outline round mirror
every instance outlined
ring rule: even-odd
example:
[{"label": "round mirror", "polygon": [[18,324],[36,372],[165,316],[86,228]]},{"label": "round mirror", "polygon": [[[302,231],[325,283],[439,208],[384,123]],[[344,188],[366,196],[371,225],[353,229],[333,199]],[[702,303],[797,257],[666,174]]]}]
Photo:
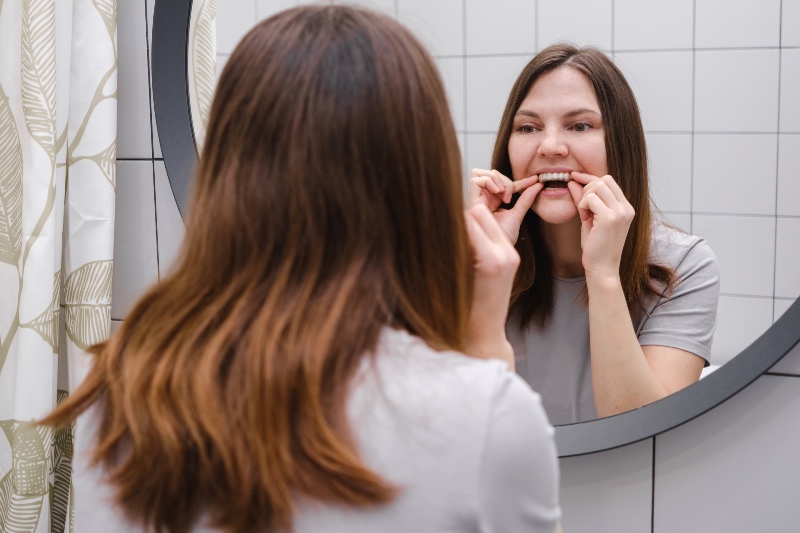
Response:
[{"label": "round mirror", "polygon": [[[609,33],[622,37],[615,43],[585,29],[568,27],[563,23],[545,24],[547,10],[531,0],[529,16],[539,21],[535,39],[509,38],[502,49],[493,40],[468,37],[479,13],[453,12],[455,24],[436,25],[445,7],[409,7],[397,0],[365,0],[359,3],[387,12],[411,28],[432,50],[446,85],[467,168],[488,166],[496,129],[508,92],[518,73],[538,49],[564,39],[605,48],[629,80],[639,102],[647,137],[653,198],[666,220],[688,232],[705,238],[718,257],[721,274],[721,297],[710,364],[700,381],[664,399],[620,415],[555,427],[560,456],[580,455],[617,447],[653,436],[681,424],[725,401],[775,364],[800,338],[800,305],[794,301],[800,290],[800,253],[795,242],[800,229],[800,212],[780,199],[779,190],[791,181],[781,151],[800,151],[797,135],[784,135],[778,127],[780,100],[772,86],[779,83],[779,50],[731,50],[699,47],[690,37],[694,14],[688,12],[689,41],[672,35],[666,44],[660,32],[644,33],[631,29]],[[246,5],[219,3],[219,13],[213,0],[173,0],[156,2],[153,32],[153,85],[156,116],[167,173],[181,213],[185,215],[185,201],[197,153],[201,149],[216,77],[239,38],[257,21],[300,2],[254,0]],[[760,77],[738,64],[744,60],[765,71]],[[752,111],[754,97],[766,110]],[[751,186],[753,175],[759,175],[758,187]]]}]

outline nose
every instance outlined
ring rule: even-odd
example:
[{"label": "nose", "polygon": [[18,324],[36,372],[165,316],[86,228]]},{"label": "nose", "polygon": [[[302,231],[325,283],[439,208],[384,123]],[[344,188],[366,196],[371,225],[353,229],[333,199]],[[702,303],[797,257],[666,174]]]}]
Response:
[{"label": "nose", "polygon": [[552,128],[548,129],[545,129],[543,139],[539,146],[539,154],[545,157],[563,157],[567,155],[568,151],[568,147],[562,131],[559,130],[561,129]]}]

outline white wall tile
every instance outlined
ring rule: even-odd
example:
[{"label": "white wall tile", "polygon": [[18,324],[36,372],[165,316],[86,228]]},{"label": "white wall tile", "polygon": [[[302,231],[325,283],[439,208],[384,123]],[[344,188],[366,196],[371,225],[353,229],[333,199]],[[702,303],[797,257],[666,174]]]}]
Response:
[{"label": "white wall tile", "polygon": [[537,38],[538,48],[541,49],[555,42],[569,41],[579,45],[595,45],[607,50],[612,49],[612,0],[538,0],[538,33]]},{"label": "white wall tile", "polygon": [[692,52],[639,52],[615,54],[615,61],[625,75],[635,94],[639,107],[645,131],[651,132],[664,131],[692,131],[693,56]]},{"label": "white wall tile", "polygon": [[695,211],[716,213],[775,214],[775,198],[777,158],[777,135],[695,135],[694,140],[693,204]]},{"label": "white wall tile", "polygon": [[155,190],[157,222],[158,254],[159,276],[163,277],[169,270],[177,256],[185,234],[185,225],[177,206],[168,178],[165,167],[164,162],[155,162]]},{"label": "white wall tile", "polygon": [[692,134],[664,134],[650,133],[646,135],[650,174],[651,196],[658,208],[664,211],[691,211],[692,141]]},{"label": "white wall tile", "polygon": [[648,439],[625,447],[589,455],[560,459],[561,481],[561,505],[563,513],[563,528],[565,532],[622,533],[639,533],[650,530],[651,515],[650,510],[652,479],[652,440]]},{"label": "white wall tile", "polygon": [[466,119],[467,131],[496,132],[507,100],[511,89],[519,74],[531,58],[525,56],[508,56],[504,57],[473,57],[467,58],[467,115]]},{"label": "white wall tile", "polygon": [[151,161],[119,161],[117,166],[116,209],[114,259],[114,265],[112,285],[112,306],[111,315],[113,319],[124,319],[133,305],[150,285],[158,280],[157,252],[155,230],[155,217],[153,181],[153,167]]},{"label": "white wall tile", "polygon": [[737,355],[761,335],[772,325],[773,307],[773,298],[753,298],[721,295],[719,305],[717,319],[717,326],[711,350],[711,363],[717,365],[724,364]]},{"label": "white wall tile", "polygon": [[468,173],[474,168],[491,169],[491,161],[495,138],[495,134],[484,134],[466,133],[466,169]]},{"label": "white wall tile", "polygon": [[[259,21],[267,18],[281,11],[295,7],[301,3],[297,0],[256,0],[256,20]],[[217,3],[217,9],[226,9],[227,9],[227,5],[223,8]]]},{"label": "white wall tile", "polygon": [[218,6],[216,14],[217,44],[217,52],[222,53],[231,53],[243,36],[255,25],[257,8],[255,0],[224,0],[223,4]]},{"label": "white wall tile", "polygon": [[435,56],[464,55],[464,33],[463,0],[438,0],[434,2],[427,0],[398,0],[398,19],[413,31]]},{"label": "white wall tile", "polygon": [[782,49],[780,79],[780,132],[800,132],[800,49]]},{"label": "white wall tile", "polygon": [[778,46],[780,19],[781,0],[738,0],[734,2],[727,0],[696,0],[696,46],[700,48],[727,47],[749,47]]},{"label": "white wall tile", "polygon": [[660,219],[673,226],[676,226],[687,233],[691,233],[691,215],[687,213],[677,213],[663,212],[659,215],[658,213],[654,214]]},{"label": "white wall tile", "polygon": [[778,205],[777,209],[779,215],[787,215],[800,216],[800,169],[800,135],[779,135],[778,178]]},{"label": "white wall tile", "polygon": [[800,46],[800,0],[782,0],[782,13],[781,36],[782,46]]},{"label": "white wall tile", "polygon": [[[355,5],[382,12],[387,15],[395,17],[397,16],[397,5],[404,0],[334,0],[334,3],[338,3]],[[326,3],[326,0],[298,0],[298,3]]]},{"label": "white wall tile", "polygon": [[148,79],[147,34],[147,16],[144,3],[140,0],[120,0],[117,5],[119,22],[117,32],[118,53],[117,154],[117,158],[152,158],[149,83]]},{"label": "white wall tile", "polygon": [[639,0],[614,0],[614,48],[618,50],[639,50],[685,48],[691,48],[693,40],[693,0],[650,0],[646,2]]},{"label": "white wall tile", "polygon": [[482,0],[466,0],[466,53],[473,55],[478,54],[534,53],[536,46],[536,5],[535,0],[496,0],[489,2]]},{"label": "white wall tile", "polygon": [[[800,375],[800,342],[775,365],[769,370],[771,372]],[[782,309],[782,313],[789,309],[789,305],[785,305],[785,309]]]},{"label": "white wall tile", "polygon": [[800,218],[777,218],[776,255],[775,296],[793,298],[800,296]]},{"label": "white wall tile", "polygon": [[[162,158],[163,156],[161,149],[156,120],[155,115],[155,109],[152,100],[150,105],[151,111],[151,122],[153,141],[152,145],[154,158]],[[152,25],[154,13],[155,0],[145,0],[147,7],[148,34],[150,41],[150,45],[148,50],[151,55],[150,64],[152,67]],[[151,85],[152,83],[152,73],[151,71],[150,79]],[[152,85],[150,94],[152,98]]]},{"label": "white wall tile", "polygon": [[464,110],[464,97],[465,59],[460,57],[456,58],[437,58],[436,62],[442,77],[445,87],[452,117],[457,131],[465,131]]},{"label": "white wall tile", "polygon": [[797,495],[800,491],[800,462],[796,458],[800,443],[800,378],[763,376],[747,388],[710,412],[656,438],[654,531],[658,533],[748,533],[767,531],[792,531],[800,521],[800,508],[797,504]]},{"label": "white wall tile", "polygon": [[776,298],[774,301],[774,309],[773,322],[776,322],[791,306],[795,301],[794,299],[788,299]]},{"label": "white wall tile", "polygon": [[719,260],[722,293],[773,297],[774,260],[774,243],[775,219],[770,217],[744,216],[719,216],[695,214],[693,218],[693,232],[705,238]]},{"label": "white wall tile", "polygon": [[700,131],[725,132],[776,132],[778,113],[778,50],[735,50],[731,51],[705,51],[696,53],[695,82],[696,86],[695,107],[695,128]]}]

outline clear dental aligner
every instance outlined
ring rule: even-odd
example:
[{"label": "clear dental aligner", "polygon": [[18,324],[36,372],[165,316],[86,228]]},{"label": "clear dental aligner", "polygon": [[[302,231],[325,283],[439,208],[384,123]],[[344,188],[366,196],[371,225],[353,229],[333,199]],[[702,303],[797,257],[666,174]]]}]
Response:
[{"label": "clear dental aligner", "polygon": [[539,174],[539,182],[560,181],[567,182],[572,179],[569,172],[559,172],[557,173],[545,173]]}]

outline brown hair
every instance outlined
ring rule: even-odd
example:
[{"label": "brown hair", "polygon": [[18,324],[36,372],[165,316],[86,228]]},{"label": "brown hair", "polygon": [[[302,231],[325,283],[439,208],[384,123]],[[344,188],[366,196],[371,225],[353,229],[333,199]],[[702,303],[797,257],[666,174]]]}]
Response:
[{"label": "brown hair", "polygon": [[[526,65],[513,86],[502,117],[492,156],[492,167],[507,176],[512,176],[508,147],[515,114],[532,86],[541,75],[563,66],[568,66],[584,74],[592,85],[600,108],[604,126],[606,154],[609,174],[613,176],[637,214],[629,230],[622,254],[620,276],[629,311],[634,318],[641,312],[641,300],[644,295],[660,296],[672,289],[676,274],[669,268],[649,261],[652,214],[648,182],[648,167],[645,137],[638,108],[634,94],[621,72],[601,50],[591,47],[578,48],[570,44],[555,44],[541,51]],[[522,259],[512,290],[511,309],[519,314],[523,328],[534,321],[541,326],[545,324],[552,310],[555,294],[552,256],[541,234],[539,216],[529,210],[523,221],[516,247]]]},{"label": "brown hair", "polygon": [[83,385],[43,422],[62,426],[97,402],[102,414],[93,461],[105,468],[119,504],[130,517],[162,531],[186,532],[201,515],[207,516],[211,526],[233,532],[291,528],[295,496],[363,507],[390,501],[397,490],[361,463],[345,414],[349,383],[387,324],[419,336],[435,348],[462,349],[471,297],[471,254],[464,221],[459,150],[443,87],[431,57],[409,32],[387,16],[337,5],[289,9],[255,26],[233,52],[219,80],[202,157],[195,179],[185,241],[176,268],[137,303],[117,335],[91,349],[96,361]]}]

